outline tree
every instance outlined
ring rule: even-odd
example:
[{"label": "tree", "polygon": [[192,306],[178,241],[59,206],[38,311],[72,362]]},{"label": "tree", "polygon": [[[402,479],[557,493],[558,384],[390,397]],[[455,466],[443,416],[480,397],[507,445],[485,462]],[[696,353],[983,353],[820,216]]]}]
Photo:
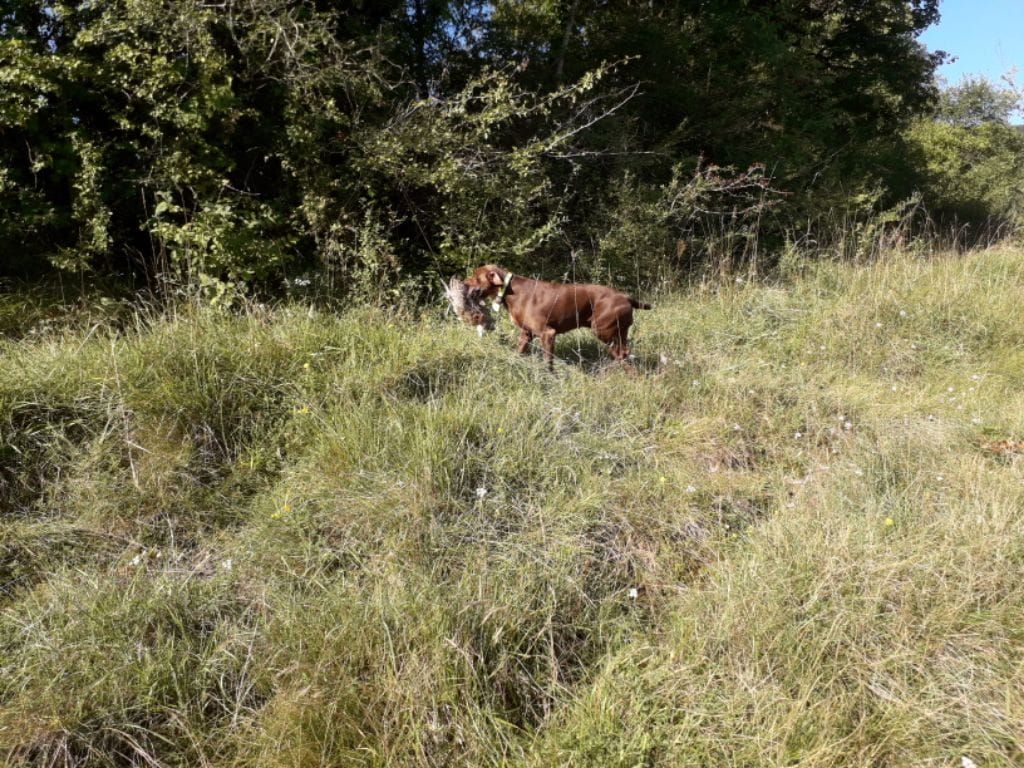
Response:
[{"label": "tree", "polygon": [[908,145],[914,157],[917,184],[931,213],[942,222],[966,224],[982,234],[988,230],[1024,223],[1024,134],[1009,121],[1021,105],[1020,95],[1009,85],[1001,86],[984,78],[968,78],[959,83],[944,89],[933,116],[917,121],[908,132]]}]

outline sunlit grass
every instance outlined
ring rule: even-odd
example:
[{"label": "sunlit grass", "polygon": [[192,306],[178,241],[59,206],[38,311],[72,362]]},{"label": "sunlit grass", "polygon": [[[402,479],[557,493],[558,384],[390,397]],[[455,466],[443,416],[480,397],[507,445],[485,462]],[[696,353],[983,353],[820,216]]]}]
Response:
[{"label": "sunlit grass", "polygon": [[793,283],[698,285],[637,316],[637,376],[610,366],[585,336],[561,338],[556,373],[517,355],[507,320],[488,338],[434,314],[411,320],[363,309],[338,316],[294,306],[234,315],[192,309],[105,326],[53,325],[0,341],[0,745],[13,764],[326,765],[955,765],[1012,765],[1024,762],[1024,537],[1023,252],[1005,248],[961,257],[893,258],[870,266],[816,265]]}]

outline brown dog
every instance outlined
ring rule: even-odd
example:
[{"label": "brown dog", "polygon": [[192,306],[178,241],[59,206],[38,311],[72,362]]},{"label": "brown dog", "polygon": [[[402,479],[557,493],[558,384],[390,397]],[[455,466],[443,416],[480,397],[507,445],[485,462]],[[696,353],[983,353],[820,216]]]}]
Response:
[{"label": "brown dog", "polygon": [[498,305],[504,303],[514,324],[521,330],[518,346],[519,352],[525,354],[534,336],[540,339],[545,359],[552,368],[556,335],[581,327],[590,327],[598,338],[609,347],[614,360],[625,361],[629,354],[627,335],[633,320],[633,309],[651,309],[650,305],[640,302],[613,288],[591,284],[560,284],[516,276],[496,265],[486,265],[476,269],[465,282],[468,286],[481,290]]}]

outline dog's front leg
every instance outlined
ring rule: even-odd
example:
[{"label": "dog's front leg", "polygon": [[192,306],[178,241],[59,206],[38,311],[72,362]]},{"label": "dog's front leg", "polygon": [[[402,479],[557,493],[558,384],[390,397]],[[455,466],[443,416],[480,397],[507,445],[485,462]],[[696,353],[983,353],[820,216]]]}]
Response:
[{"label": "dog's front leg", "polygon": [[530,344],[533,338],[533,334],[529,331],[525,329],[521,329],[518,344],[518,352],[523,355],[528,354]]},{"label": "dog's front leg", "polygon": [[557,332],[552,328],[546,328],[540,335],[543,352],[545,361],[548,365],[549,369],[553,370],[554,366],[553,363],[554,355],[555,339]]}]

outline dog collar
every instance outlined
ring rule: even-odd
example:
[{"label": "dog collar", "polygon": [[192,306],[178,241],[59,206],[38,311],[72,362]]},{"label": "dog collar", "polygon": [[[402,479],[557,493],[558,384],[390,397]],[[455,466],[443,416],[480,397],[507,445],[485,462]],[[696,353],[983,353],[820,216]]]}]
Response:
[{"label": "dog collar", "polygon": [[492,308],[496,313],[500,308],[504,301],[505,295],[513,277],[512,272],[507,272],[505,276],[503,284],[498,293],[495,299],[492,303]]}]

